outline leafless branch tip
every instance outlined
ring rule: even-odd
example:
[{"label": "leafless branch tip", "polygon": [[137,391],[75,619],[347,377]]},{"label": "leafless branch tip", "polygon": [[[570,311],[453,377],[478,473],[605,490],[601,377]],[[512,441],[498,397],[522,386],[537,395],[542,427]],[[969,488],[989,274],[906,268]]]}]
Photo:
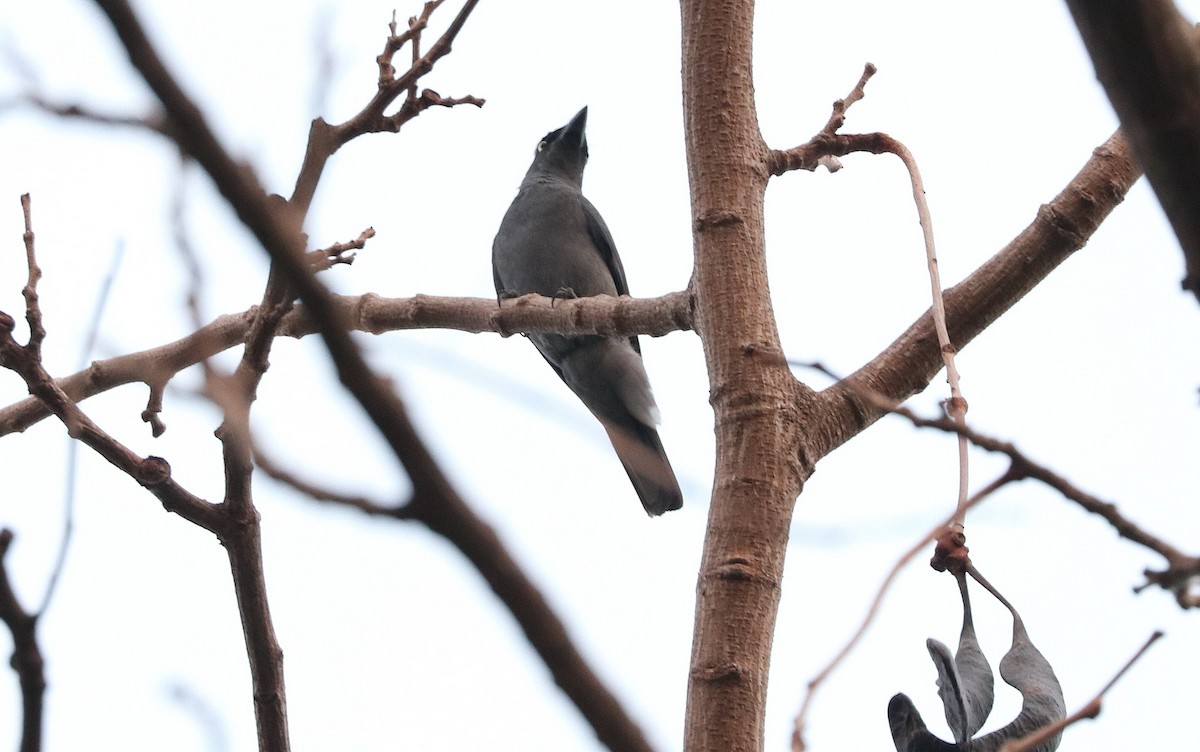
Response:
[{"label": "leafless branch tip", "polygon": [[21,293],[26,302],[26,318],[30,331],[30,336],[26,348],[34,359],[41,359],[41,346],[46,334],[40,308],[37,287],[43,273],[37,263],[35,248],[35,236],[32,225],[30,194],[26,193],[20,199],[24,217],[24,230],[23,237],[26,253],[28,275],[26,284]]},{"label": "leafless branch tip", "polygon": [[326,270],[337,264],[352,264],[356,257],[355,251],[362,250],[365,246],[367,241],[375,236],[376,232],[372,227],[368,227],[354,240],[336,243],[322,250],[309,253],[310,269],[314,272]]},{"label": "leafless branch tip", "polygon": [[865,96],[865,86],[872,76],[878,71],[874,64],[867,62],[864,67],[863,73],[852,91],[843,99],[836,100],[833,104],[831,116],[820,132],[830,135],[834,134],[844,125],[846,114],[850,107]]}]

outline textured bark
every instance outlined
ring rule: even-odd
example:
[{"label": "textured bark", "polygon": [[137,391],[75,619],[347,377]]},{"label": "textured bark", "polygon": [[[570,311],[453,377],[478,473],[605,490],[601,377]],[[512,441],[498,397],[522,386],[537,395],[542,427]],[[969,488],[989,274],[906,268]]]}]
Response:
[{"label": "textured bark", "polygon": [[1182,285],[1200,300],[1200,217],[1194,209],[1200,200],[1200,46],[1196,32],[1170,0],[1129,0],[1103,2],[1068,0],[1068,5],[1095,66],[1096,73],[1120,119],[1138,161],[1142,165],[1183,250],[1187,268]]},{"label": "textured bark", "polygon": [[[716,471],[704,553],[699,574],[684,746],[689,752],[763,749],[769,661],[793,505],[816,461],[867,427],[885,411],[862,394],[864,389],[899,401],[927,386],[943,364],[929,314],[917,321],[891,346],[855,374],[819,395],[795,381],[786,367],[771,306],[765,256],[763,207],[766,184],[780,158],[761,139],[755,111],[752,72],[753,4],[736,0],[682,0],[684,109],[695,250],[693,327],[703,342],[715,416]],[[1082,245],[1139,176],[1119,134],[1103,146],[1065,191],[1043,208],[1030,228],[946,296],[952,342],[961,349]],[[871,151],[869,136],[835,136],[857,150]]]},{"label": "textured bark", "polygon": [[783,360],[769,293],[765,254],[763,205],[771,155],[760,135],[754,106],[751,41],[753,4],[739,0],[683,0],[683,93],[695,252],[695,329],[703,341],[716,424],[717,465],[705,547],[697,587],[694,642],[690,669],[684,749],[729,752],[762,749],[769,660],[792,508],[805,476],[796,452],[799,424],[797,386]]}]

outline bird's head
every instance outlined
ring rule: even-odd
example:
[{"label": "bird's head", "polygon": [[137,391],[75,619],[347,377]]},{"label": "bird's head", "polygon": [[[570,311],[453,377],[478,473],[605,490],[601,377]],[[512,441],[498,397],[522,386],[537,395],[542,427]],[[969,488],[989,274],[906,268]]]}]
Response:
[{"label": "bird's head", "polygon": [[568,124],[547,134],[537,145],[533,162],[526,177],[552,176],[567,180],[580,187],[582,183],[583,172],[588,156],[588,151],[585,132],[588,108],[584,106]]}]

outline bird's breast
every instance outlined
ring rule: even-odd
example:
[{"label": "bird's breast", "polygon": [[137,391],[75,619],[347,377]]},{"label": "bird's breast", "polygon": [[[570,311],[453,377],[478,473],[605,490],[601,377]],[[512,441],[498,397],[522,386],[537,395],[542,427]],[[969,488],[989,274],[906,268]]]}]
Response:
[{"label": "bird's breast", "polygon": [[523,186],[504,218],[493,246],[493,263],[498,281],[508,292],[516,294],[536,293],[548,296],[557,295],[566,288],[580,297],[602,294],[617,295],[617,289],[611,274],[588,229],[581,192],[563,186],[534,183]]}]

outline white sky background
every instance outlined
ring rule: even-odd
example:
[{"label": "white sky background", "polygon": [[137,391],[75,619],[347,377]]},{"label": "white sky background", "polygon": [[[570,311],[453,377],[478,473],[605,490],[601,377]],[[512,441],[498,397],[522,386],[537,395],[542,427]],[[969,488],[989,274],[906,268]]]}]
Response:
[{"label": "white sky background", "polygon": [[[613,230],[635,296],[653,296],[685,287],[693,263],[680,105],[678,7],[669,3],[484,2],[426,84],[446,96],[480,95],[486,107],[428,111],[398,134],[359,138],[330,161],[308,227],[316,247],[378,231],[356,263],[321,275],[345,294],[491,296],[490,241],[540,138],[588,104],[591,160],[584,187]],[[461,490],[544,588],[589,657],[663,751],[680,747],[697,570],[712,478],[712,424],[699,341],[687,332],[642,342],[665,422],[661,432],[686,494],[684,510],[648,521],[599,427],[523,339],[447,332],[402,332],[360,339],[376,365],[389,374]],[[880,68],[843,130],[890,132],[919,159],[935,221],[944,283],[955,284],[1025,227],[1116,126],[1063,5],[1025,1],[996,6],[943,2],[759,3],[755,65],[761,129],[774,148],[807,141],[871,60]],[[599,747],[491,593],[458,553],[423,529],[321,507],[262,477],[257,478],[271,604],[284,655],[295,750],[591,750]],[[1179,291],[1182,256],[1144,180],[1086,247],[959,356],[973,425],[1018,446],[1185,550],[1199,547],[1197,505],[1197,303]],[[248,670],[224,552],[210,535],[165,512],[151,496],[84,448],[80,453],[76,532],[60,589],[40,628],[48,676],[46,749],[254,750]],[[159,137],[57,120],[19,108],[0,115],[0,308],[21,318],[24,271],[19,194],[32,192],[51,373],[74,373],[98,290],[118,244],[126,249],[93,359],[158,346],[192,330],[184,302],[190,282],[172,239],[168,212],[180,179],[178,156]],[[1163,592],[1130,593],[1159,560],[1047,490],[1029,482],[1006,489],[967,519],[974,562],[1021,610],[1035,643],[1055,666],[1071,710],[1087,701],[1155,627],[1168,635],[1109,696],[1102,718],[1069,731],[1063,750],[1181,749],[1193,737],[1200,627]],[[775,642],[767,749],[783,751],[807,681],[842,646],[896,557],[952,509],[956,484],[954,440],[887,418],[822,462],[798,503]],[[322,43],[331,49],[335,68],[324,117],[347,119],[371,96],[392,5],[374,2],[158,2],[137,4],[161,50],[232,150],[250,160],[271,190],[289,194],[303,153]],[[841,173],[791,174],[771,182],[767,211],[772,290],[786,353],[848,373],[878,352],[929,306],[921,238],[905,174],[895,158],[852,155]],[[817,697],[806,738],[813,751],[892,749],[884,711],[893,692],[908,692],[936,733],[947,734],[924,638],[956,642],[961,618],[953,579],[927,569],[924,554],[900,578],[866,640]],[[278,341],[254,411],[255,428],[279,460],[317,482],[390,500],[404,497],[407,485],[358,409],[339,392],[318,341]],[[50,98],[140,114],[152,101],[92,3],[45,0],[0,8],[0,40],[26,57]],[[61,536],[65,430],[51,420],[0,443],[0,522],[18,534],[7,564],[27,605],[39,602]],[[85,402],[84,410],[136,452],[167,457],[180,483],[213,502],[223,491],[215,410],[198,398],[195,368],[173,381],[159,440],[139,420],[147,389],[131,385]],[[205,320],[256,304],[265,279],[265,258],[194,166],[185,170],[187,228],[203,268],[201,309]],[[1011,622],[1001,606],[975,590],[976,621],[993,668],[1008,647]],[[16,746],[19,724],[16,678],[0,679],[0,748]],[[1012,720],[1021,698],[1003,683],[987,731]],[[1005,462],[973,452],[974,486],[993,480]],[[913,403],[930,415],[947,392],[941,377]],[[0,373],[0,405],[25,396],[23,383]],[[0,66],[0,92],[10,96],[22,86],[10,63]],[[434,17],[438,33],[458,9],[449,4]]]}]

